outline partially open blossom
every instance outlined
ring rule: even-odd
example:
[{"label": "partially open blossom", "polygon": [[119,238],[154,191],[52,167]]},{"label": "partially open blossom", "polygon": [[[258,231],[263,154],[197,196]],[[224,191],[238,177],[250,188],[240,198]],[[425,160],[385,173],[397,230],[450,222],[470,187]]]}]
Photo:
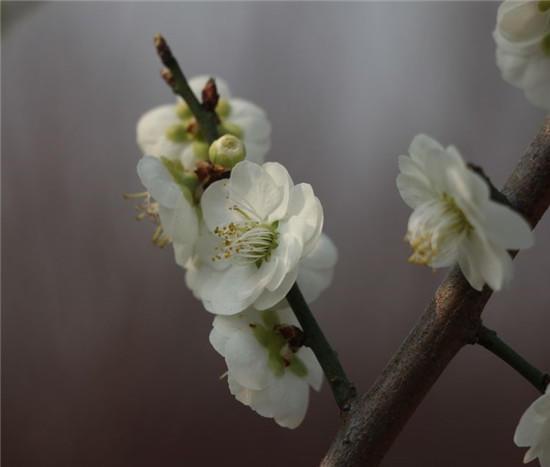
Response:
[{"label": "partially open blossom", "polygon": [[283,299],[297,278],[299,262],[313,250],[321,233],[323,218],[322,207],[309,184],[294,184],[285,168],[278,163],[266,163],[262,166],[244,160],[235,166],[229,179],[214,182],[202,195],[201,204],[205,224],[197,244],[197,276],[200,285],[195,291],[208,311],[218,314],[230,315],[238,313],[251,306],[260,309],[269,309]]},{"label": "partially open blossom", "polygon": [[304,419],[309,399],[309,386],[318,391],[321,387],[323,375],[322,370],[312,351],[308,348],[301,346],[301,332],[298,322],[290,309],[285,309],[260,311],[249,309],[242,313],[231,316],[217,316],[213,322],[213,328],[210,335],[210,342],[218,353],[224,357],[228,368],[227,377],[230,391],[237,400],[250,407],[261,416],[273,418],[281,427],[296,428]]},{"label": "partially open blossom", "polygon": [[496,52],[497,64],[505,80],[511,84],[522,89],[531,103],[550,112],[550,4],[546,1],[528,1],[506,0],[500,6],[497,13],[497,24],[493,35],[497,46]]},{"label": "partially open blossom", "polygon": [[511,279],[513,270],[511,258],[507,250],[516,250],[530,247],[534,241],[532,232],[526,221],[512,209],[491,199],[489,188],[485,180],[466,165],[455,147],[451,146],[444,148],[436,141],[425,135],[418,135],[413,140],[409,149],[410,156],[399,156],[400,173],[397,178],[397,186],[403,199],[413,210],[409,220],[406,238],[414,250],[409,261],[435,268],[446,267],[458,262],[464,275],[472,287],[480,291],[486,282],[493,290],[500,290],[505,283]]},{"label": "partially open blossom", "polygon": [[[173,244],[176,257],[185,262],[193,253],[194,247],[198,236],[199,220],[192,194],[187,184],[193,184],[192,173],[189,180],[184,179],[185,174],[182,168],[178,179],[173,177],[163,161],[148,155],[139,161],[137,169],[139,177],[151,196],[156,202],[157,209],[162,233],[156,233]],[[174,172],[178,169],[168,162],[170,169]]]},{"label": "partially open blossom", "polygon": [[515,444],[520,447],[529,447],[524,457],[524,464],[538,458],[539,462],[542,467],[550,467],[550,386],[548,386],[544,395],[535,400],[522,416],[516,430],[514,437]]},{"label": "partially open blossom", "polygon": [[[194,170],[197,161],[208,159],[208,144],[204,140],[195,119],[185,103],[180,98],[176,103],[161,106],[154,108],[143,115],[137,125],[137,141],[144,155],[150,155],[156,157],[164,157],[181,162],[185,169]],[[220,98],[216,110],[220,120],[219,130],[221,134],[231,134],[243,140],[247,151],[247,158],[252,161],[262,163],[270,147],[271,126],[264,111],[254,104],[245,100],[237,98],[232,98],[227,85],[223,80],[216,78],[216,84]],[[189,85],[200,100],[202,90],[209,78],[208,76],[199,76],[190,80]]]}]

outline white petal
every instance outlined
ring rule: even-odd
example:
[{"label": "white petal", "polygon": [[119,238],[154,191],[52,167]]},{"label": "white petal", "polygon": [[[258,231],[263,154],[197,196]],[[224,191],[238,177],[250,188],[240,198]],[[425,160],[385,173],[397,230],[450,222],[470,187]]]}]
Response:
[{"label": "white petal", "polygon": [[508,41],[521,42],[541,39],[547,31],[547,15],[542,14],[538,9],[536,1],[529,1],[521,2],[503,2],[499,8],[497,14],[498,30]]},{"label": "white petal", "polygon": [[265,220],[269,218],[271,213],[275,211],[284,202],[285,196],[284,189],[276,183],[272,176],[259,165],[246,160],[237,164],[232,170],[229,187],[230,198],[240,207],[257,217],[257,220]]},{"label": "white petal", "polygon": [[280,405],[275,410],[276,414],[274,417],[275,422],[283,427],[293,429],[298,427],[304,419],[307,409],[309,401],[309,389],[306,382],[287,371],[282,378],[281,384],[284,384],[284,396],[280,401]]},{"label": "white petal", "polygon": [[262,167],[271,177],[277,186],[281,189],[282,197],[279,205],[276,210],[272,211],[269,216],[268,221],[272,222],[281,219],[286,216],[291,191],[294,185],[294,184],[288,172],[285,167],[278,163],[269,162],[262,165]]},{"label": "white petal", "polygon": [[478,270],[485,281],[494,291],[500,291],[503,285],[511,279],[513,268],[511,258],[506,250],[490,243],[474,233],[468,236],[465,242],[466,246],[470,251],[469,259],[473,263],[472,266]]},{"label": "white petal", "polygon": [[298,224],[292,228],[294,234],[301,237],[304,248],[303,255],[307,255],[314,247],[321,233],[324,219],[322,206],[320,202],[313,192],[311,185],[303,183],[300,183],[293,188],[290,195],[289,206],[287,217],[295,217],[301,224],[301,232],[298,231]]},{"label": "white petal", "polygon": [[279,302],[284,299],[287,294],[296,280],[297,274],[297,269],[294,269],[287,274],[279,287],[275,291],[264,290],[258,298],[254,302],[254,306],[256,309],[263,310],[271,308]]},{"label": "white petal", "polygon": [[229,184],[229,180],[219,180],[208,187],[201,197],[201,206],[205,224],[210,232],[214,232],[217,227],[221,227],[227,225],[232,222],[238,222],[242,220],[238,214],[231,208],[234,204],[229,198],[229,193],[228,188]]},{"label": "white petal", "polygon": [[262,277],[262,271],[257,269],[255,265],[239,266],[235,265],[220,273],[217,284],[212,284],[209,290],[203,290],[202,298],[203,304],[207,310],[215,314],[226,315],[232,315],[245,310],[248,306],[252,305],[262,292],[269,277]]},{"label": "white petal", "polygon": [[308,371],[308,373],[306,377],[306,381],[311,385],[311,387],[317,391],[320,391],[322,385],[324,373],[317,359],[311,349],[304,347],[302,347],[296,355],[302,360]]},{"label": "white petal", "polygon": [[174,208],[182,196],[180,188],[173,182],[172,178],[160,160],[150,156],[144,156],[138,163],[137,169],[138,175],[142,183],[147,189],[153,198],[162,205],[168,208]]},{"label": "white petal", "polygon": [[271,145],[270,139],[262,142],[255,142],[244,139],[243,141],[246,149],[246,160],[260,164],[264,162],[266,154],[269,152]]},{"label": "white petal", "polygon": [[225,345],[225,358],[231,377],[241,385],[254,390],[260,390],[265,388],[269,381],[269,375],[271,371],[268,366],[268,354],[266,349],[261,346],[250,330],[243,330],[234,333],[227,341]]},{"label": "white petal", "polygon": [[194,248],[192,244],[187,244],[173,243],[172,246],[173,246],[174,254],[175,261],[180,267],[185,268],[187,264],[193,253]]},{"label": "white petal", "polygon": [[509,250],[523,249],[531,247],[534,242],[534,235],[529,225],[522,216],[517,213],[507,206],[491,201],[485,206],[486,226],[487,232],[489,237],[502,247]]},{"label": "white petal", "polygon": [[263,110],[254,104],[250,102],[240,99],[232,99],[230,102],[231,108],[231,112],[228,119],[233,123],[237,124],[243,131],[243,139],[254,142],[263,142],[269,140],[271,133],[271,126]]},{"label": "white petal", "polygon": [[179,155],[179,159],[183,166],[187,170],[195,170],[197,161],[197,158],[192,144],[186,144],[180,152]]},{"label": "white petal", "polygon": [[170,126],[179,122],[175,109],[175,105],[171,104],[156,107],[145,113],[138,121],[136,131],[138,144],[145,155],[155,155],[155,147],[160,140],[164,138],[166,129]]},{"label": "white petal", "polygon": [[245,387],[239,384],[235,379],[228,375],[228,384],[230,392],[237,400],[247,406],[250,406],[251,402],[254,398],[254,394],[258,392]]},{"label": "white petal", "polygon": [[196,242],[198,235],[198,217],[195,209],[187,200],[184,196],[181,195],[176,205],[173,209],[159,206],[159,215],[164,231],[174,242],[188,245]]},{"label": "white petal", "polygon": [[471,287],[476,290],[481,291],[485,283],[485,282],[479,271],[476,266],[477,263],[471,258],[472,253],[467,251],[463,251],[459,256],[458,263],[464,276],[469,283]]},{"label": "white petal", "polygon": [[396,183],[399,192],[404,202],[410,207],[414,209],[434,198],[435,194],[429,185],[423,179],[419,177],[401,173],[397,176]]}]

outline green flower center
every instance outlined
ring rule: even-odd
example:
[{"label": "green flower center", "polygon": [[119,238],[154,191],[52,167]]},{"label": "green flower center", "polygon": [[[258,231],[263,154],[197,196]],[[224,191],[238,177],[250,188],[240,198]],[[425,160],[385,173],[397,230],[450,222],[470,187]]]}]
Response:
[{"label": "green flower center", "polygon": [[213,233],[222,240],[221,245],[216,248],[215,254],[212,258],[213,261],[222,260],[233,260],[239,264],[247,264],[254,263],[259,268],[264,262],[269,260],[273,250],[278,247],[278,222],[267,224],[251,220],[247,220],[239,223],[232,222],[224,226],[219,226],[215,228]]},{"label": "green flower center", "polygon": [[277,329],[281,326],[276,311],[269,310],[262,313],[262,323],[250,323],[250,326],[259,344],[267,350],[268,354],[268,364],[270,368],[277,377],[282,376],[287,369],[299,377],[304,377],[308,374],[308,370],[304,364],[291,348],[288,342]]}]

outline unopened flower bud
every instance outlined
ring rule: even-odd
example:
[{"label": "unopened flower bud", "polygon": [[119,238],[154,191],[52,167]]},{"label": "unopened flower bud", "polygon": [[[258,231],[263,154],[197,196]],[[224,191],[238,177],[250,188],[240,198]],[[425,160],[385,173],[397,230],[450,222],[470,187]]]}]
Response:
[{"label": "unopened flower bud", "polygon": [[182,123],[178,123],[168,127],[165,132],[166,137],[171,141],[177,143],[182,143],[188,141],[189,136],[186,125]]},{"label": "unopened flower bud", "polygon": [[243,143],[236,137],[227,133],[212,143],[209,149],[209,157],[212,162],[227,168],[232,168],[240,161],[244,160],[246,153]]},{"label": "unopened flower bud", "polygon": [[227,118],[231,110],[231,107],[229,101],[225,99],[220,99],[216,107],[216,112],[220,118]]}]

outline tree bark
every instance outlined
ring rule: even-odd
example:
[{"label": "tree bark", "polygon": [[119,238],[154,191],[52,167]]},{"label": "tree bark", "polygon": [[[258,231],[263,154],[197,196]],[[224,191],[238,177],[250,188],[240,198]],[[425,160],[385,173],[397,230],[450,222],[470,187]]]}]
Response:
[{"label": "tree bark", "polygon": [[[322,466],[378,466],[400,432],[430,389],[453,358],[464,345],[475,343],[481,324],[481,314],[492,292],[487,286],[480,292],[471,288],[456,266],[444,280],[437,290],[430,304],[396,353],[367,393],[353,400],[349,411],[343,414],[341,426],[326,456],[322,462]],[[534,228],[550,204],[550,118],[546,118],[543,127],[528,148],[509,178],[502,191],[512,207],[524,216]]]}]

